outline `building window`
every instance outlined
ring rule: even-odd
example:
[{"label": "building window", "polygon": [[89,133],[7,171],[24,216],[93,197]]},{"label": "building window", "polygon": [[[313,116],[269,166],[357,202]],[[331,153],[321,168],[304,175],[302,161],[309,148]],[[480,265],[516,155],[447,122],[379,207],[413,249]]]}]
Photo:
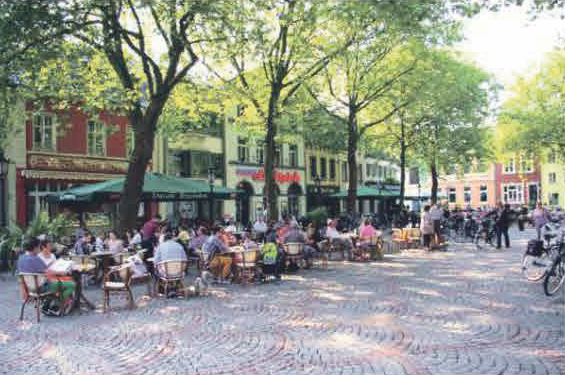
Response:
[{"label": "building window", "polygon": [[291,167],[297,167],[298,165],[298,146],[296,145],[289,145],[289,163]]},{"label": "building window", "polygon": [[281,146],[275,146],[275,161],[274,159],[275,166],[281,166],[283,165],[282,160],[283,156]]},{"label": "building window", "polygon": [[265,164],[264,163],[264,142],[260,141],[256,143],[256,162],[261,165]]},{"label": "building window", "polygon": [[320,157],[320,178],[324,180],[327,178],[327,167],[326,158],[322,157],[321,159]]},{"label": "building window", "polygon": [[448,191],[448,195],[449,203],[456,203],[456,189],[454,188],[449,188]]},{"label": "building window", "polygon": [[488,200],[488,189],[486,185],[481,185],[480,188],[480,202],[483,203],[487,202]]},{"label": "building window", "polygon": [[348,166],[347,162],[343,161],[341,167],[342,181],[348,181]]},{"label": "building window", "polygon": [[409,183],[410,185],[414,185],[419,184],[419,169],[418,167],[414,167],[409,169]]},{"label": "building window", "polygon": [[310,173],[311,179],[315,179],[317,176],[317,161],[315,156],[311,156],[310,159]]},{"label": "building window", "polygon": [[556,174],[555,172],[551,172],[550,174],[549,172],[548,179],[549,183],[554,184],[552,183],[556,183],[557,177],[556,179]]},{"label": "building window", "polygon": [[244,163],[248,161],[248,149],[247,142],[246,138],[238,137],[238,161],[242,163]]},{"label": "building window", "polygon": [[556,153],[554,152],[550,152],[548,156],[548,163],[551,164],[555,164],[556,162]]},{"label": "building window", "polygon": [[549,200],[549,204],[552,205],[558,205],[559,203],[559,193],[550,193]]},{"label": "building window", "polygon": [[330,159],[329,162],[329,177],[332,181],[336,179],[336,163],[335,159]]},{"label": "building window", "polygon": [[507,174],[515,173],[515,162],[514,158],[509,158],[504,165],[504,173],[509,173]]},{"label": "building window", "polygon": [[90,120],[88,124],[87,146],[89,155],[101,156],[105,156],[106,150],[105,144],[106,138],[105,126],[102,122],[98,121]]},{"label": "building window", "polygon": [[470,204],[471,203],[472,197],[471,188],[469,187],[465,187],[464,190],[464,201],[466,204]]},{"label": "building window", "polygon": [[523,172],[529,173],[533,172],[533,164],[532,157],[530,156],[522,156],[521,159],[521,167]]},{"label": "building window", "polygon": [[47,115],[39,115],[34,117],[33,124],[33,147],[36,149],[40,149],[53,150],[54,148],[53,126],[52,117]]},{"label": "building window", "polygon": [[366,177],[369,178],[371,177],[371,166],[370,164],[366,164]]},{"label": "building window", "polygon": [[522,190],[522,185],[505,185],[503,188],[503,198],[505,203],[523,203]]}]

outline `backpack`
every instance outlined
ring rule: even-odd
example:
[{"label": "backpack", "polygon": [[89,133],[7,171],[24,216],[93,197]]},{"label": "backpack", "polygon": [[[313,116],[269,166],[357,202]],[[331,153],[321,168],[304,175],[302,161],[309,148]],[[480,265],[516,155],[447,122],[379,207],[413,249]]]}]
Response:
[{"label": "backpack", "polygon": [[265,243],[262,248],[261,252],[263,259],[263,264],[267,265],[271,265],[276,264],[278,253],[276,244],[272,243]]}]

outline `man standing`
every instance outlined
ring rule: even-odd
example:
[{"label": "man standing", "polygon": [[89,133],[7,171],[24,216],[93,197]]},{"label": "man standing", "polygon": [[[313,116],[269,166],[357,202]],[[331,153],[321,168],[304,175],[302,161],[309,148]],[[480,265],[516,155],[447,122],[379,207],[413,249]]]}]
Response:
[{"label": "man standing", "polygon": [[512,213],[508,204],[502,205],[501,201],[498,206],[498,216],[496,222],[497,244],[497,249],[501,249],[501,238],[503,234],[505,238],[505,247],[508,248],[510,247],[510,242],[508,230],[512,219]]},{"label": "man standing", "polygon": [[160,225],[161,217],[158,213],[154,217],[145,223],[141,230],[142,238],[144,241],[148,239],[154,234],[156,230],[159,226]]},{"label": "man standing", "polygon": [[258,241],[264,240],[263,239],[267,230],[267,226],[262,216],[259,216],[256,222],[254,223],[253,230],[255,233]]}]

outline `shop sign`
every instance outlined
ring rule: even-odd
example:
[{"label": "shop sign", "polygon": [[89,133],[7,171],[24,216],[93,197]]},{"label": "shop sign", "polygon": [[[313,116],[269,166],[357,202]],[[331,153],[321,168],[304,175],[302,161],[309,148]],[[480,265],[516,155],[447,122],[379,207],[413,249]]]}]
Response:
[{"label": "shop sign", "polygon": [[33,169],[44,170],[55,170],[73,172],[109,173],[112,174],[126,174],[128,167],[128,162],[124,161],[97,159],[85,157],[52,155],[33,154],[29,155],[28,162],[29,167]]},{"label": "shop sign", "polygon": [[[237,168],[236,171],[236,175],[243,177],[248,177],[256,181],[265,181],[265,176],[264,169],[246,168]],[[291,172],[281,172],[275,169],[274,176],[276,181],[281,183],[300,182],[300,175],[297,171]]]}]

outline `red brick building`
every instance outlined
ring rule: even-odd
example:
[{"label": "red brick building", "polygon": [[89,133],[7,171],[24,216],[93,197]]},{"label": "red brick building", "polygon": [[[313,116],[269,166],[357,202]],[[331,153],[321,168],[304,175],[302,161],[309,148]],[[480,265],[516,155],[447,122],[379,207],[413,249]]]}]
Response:
[{"label": "red brick building", "polygon": [[538,161],[532,158],[521,157],[518,155],[507,157],[504,163],[495,165],[495,173],[497,184],[497,200],[515,207],[523,205],[534,205],[539,199],[541,176],[541,170]]},{"label": "red brick building", "polygon": [[21,115],[22,122],[14,127],[20,130],[15,133],[11,143],[7,149],[7,155],[13,164],[8,177],[8,219],[24,226],[38,213],[47,209],[46,195],[63,190],[72,186],[101,181],[118,177],[126,173],[128,165],[128,157],[133,139],[127,117],[105,113],[94,116],[89,116],[75,108],[68,110],[58,110],[46,104],[43,108],[35,108],[29,103]]}]

